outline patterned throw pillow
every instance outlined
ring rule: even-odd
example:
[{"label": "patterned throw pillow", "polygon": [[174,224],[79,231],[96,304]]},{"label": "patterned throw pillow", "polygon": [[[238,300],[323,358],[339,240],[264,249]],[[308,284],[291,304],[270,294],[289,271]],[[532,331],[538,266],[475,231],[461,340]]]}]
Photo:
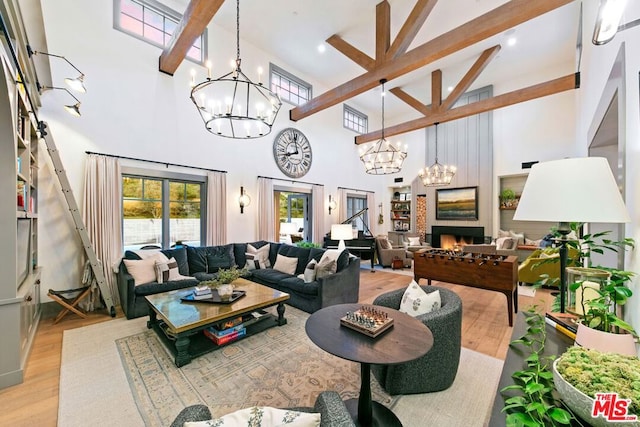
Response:
[{"label": "patterned throw pillow", "polygon": [[513,238],[509,237],[501,237],[497,239],[496,240],[496,249],[515,249],[515,242]]},{"label": "patterned throw pillow", "polygon": [[319,279],[330,275],[337,272],[337,260],[340,255],[342,251],[331,249],[327,249],[324,253],[315,268],[316,270],[316,278]]},{"label": "patterned throw pillow", "polygon": [[307,413],[268,407],[253,407],[239,410],[226,415],[220,418],[204,421],[184,423],[184,427],[217,427],[234,426],[269,427],[281,426],[292,427],[319,427],[321,416],[317,413]]},{"label": "patterned throw pillow", "polygon": [[306,267],[303,275],[303,279],[305,283],[313,282],[316,278],[316,273],[317,261],[313,258],[307,265]]},{"label": "patterned throw pillow", "polygon": [[409,285],[403,295],[399,311],[410,315],[414,317],[431,312],[440,308],[441,306],[441,298],[438,289],[430,293],[426,293],[414,280]]},{"label": "patterned throw pillow", "polygon": [[384,237],[379,237],[378,240],[379,244],[381,249],[392,249],[392,246],[387,237],[386,236]]},{"label": "patterned throw pillow", "polygon": [[174,257],[165,262],[156,260],[155,263],[156,280],[159,284],[168,282],[169,281],[190,279],[194,279],[192,277],[182,276],[179,272],[178,264]]},{"label": "patterned throw pillow", "polygon": [[270,244],[266,244],[259,248],[256,248],[250,244],[247,244],[247,251],[245,255],[247,261],[245,266],[248,270],[261,269],[267,268],[271,267],[269,259]]}]

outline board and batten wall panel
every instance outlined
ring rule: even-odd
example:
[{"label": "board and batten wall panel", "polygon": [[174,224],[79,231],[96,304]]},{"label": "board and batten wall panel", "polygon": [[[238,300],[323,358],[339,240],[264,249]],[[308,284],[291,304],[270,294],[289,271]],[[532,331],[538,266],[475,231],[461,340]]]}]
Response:
[{"label": "board and batten wall panel", "polygon": [[[438,187],[425,187],[418,177],[414,181],[415,194],[425,194],[427,203],[427,233],[431,233],[431,226],[436,225],[467,226],[481,226],[485,228],[485,235],[490,234],[493,218],[492,196],[493,192],[493,146],[492,111],[464,118],[438,125],[438,161],[442,164],[456,165],[457,171],[450,185]],[[456,188],[478,186],[478,221],[436,221],[436,188]],[[464,94],[453,108],[492,97],[493,87],[489,86]],[[425,129],[427,142],[425,161],[425,165],[431,166],[435,161],[435,125]]]}]

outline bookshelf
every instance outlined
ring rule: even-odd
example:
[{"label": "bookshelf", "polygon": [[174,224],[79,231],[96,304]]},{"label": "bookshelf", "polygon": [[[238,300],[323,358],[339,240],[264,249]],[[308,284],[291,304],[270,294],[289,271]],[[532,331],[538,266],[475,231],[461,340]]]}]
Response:
[{"label": "bookshelf", "polygon": [[[0,158],[0,195],[5,202],[0,205],[0,223],[5,224],[0,229],[0,238],[3,243],[0,258],[0,269],[3,273],[0,283],[0,317],[4,326],[0,331],[0,340],[3,344],[0,350],[0,389],[22,383],[26,364],[41,314],[40,295],[41,269],[38,264],[38,148],[39,142],[37,122],[23,83],[10,54],[11,46],[2,42],[0,49],[0,149],[3,154]],[[36,88],[30,88],[30,92],[34,92]]]}]

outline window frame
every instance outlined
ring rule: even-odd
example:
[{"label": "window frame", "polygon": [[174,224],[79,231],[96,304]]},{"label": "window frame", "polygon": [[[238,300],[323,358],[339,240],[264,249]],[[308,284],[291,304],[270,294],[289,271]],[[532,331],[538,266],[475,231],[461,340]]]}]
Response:
[{"label": "window frame", "polygon": [[[165,20],[168,19],[175,23],[178,28],[182,19],[182,15],[169,7],[154,0],[129,0],[141,4],[143,8],[147,8],[162,16]],[[113,0],[113,28],[137,39],[164,50],[167,46],[156,42],[139,34],[130,31],[124,28],[120,24],[120,16],[122,9],[122,0]],[[185,54],[185,59],[200,65],[205,65],[208,58],[208,30],[206,27],[200,37],[200,42],[201,60],[199,61]],[[163,33],[166,33],[166,25],[163,24]],[[142,23],[145,24],[144,17]]]},{"label": "window frame", "polygon": [[[346,129],[351,130],[359,134],[366,134],[368,131],[368,116],[354,108],[346,104],[343,104],[343,127]],[[363,131],[361,131],[352,127],[347,126],[345,123],[347,121],[354,124],[356,126],[354,122],[351,120],[347,120],[346,114],[349,113],[357,117],[358,117],[364,121]]]},{"label": "window frame", "polygon": [[[132,177],[146,179],[162,180],[162,233],[162,240],[161,245],[163,249],[170,249],[170,215],[165,215],[165,212],[170,212],[169,181],[175,181],[201,184],[200,205],[200,246],[204,246],[206,240],[207,224],[207,189],[208,181],[207,176],[155,170],[131,167],[121,167],[121,173],[120,186],[124,177]],[[121,219],[122,227],[122,250],[125,251],[124,236],[124,203],[122,203]],[[121,201],[124,201],[124,193],[121,197]]]},{"label": "window frame", "polygon": [[[363,208],[368,208],[368,200],[366,195],[358,194],[347,194],[346,200],[347,204],[347,219],[362,209],[357,210],[353,209],[354,200],[363,200]],[[356,228],[360,231],[365,231],[365,225],[368,229],[369,226],[368,221],[368,215],[363,215],[365,216],[358,218],[362,221],[356,221],[357,226]],[[364,225],[361,227],[359,227],[360,223]]]},{"label": "window frame", "polygon": [[[304,103],[295,103],[289,99],[285,99],[281,97],[281,101],[283,101],[289,104],[296,106],[302,105],[307,102],[313,99],[313,86],[307,82],[294,75],[280,67],[270,62],[269,67],[269,87],[271,90],[272,84],[272,79],[274,73],[280,76],[281,80],[283,78],[289,80],[289,82],[297,85],[306,89],[308,93],[308,99],[305,100]],[[281,92],[277,91],[279,97]],[[290,93],[292,91],[286,91]],[[302,98],[299,95],[298,98]]]}]

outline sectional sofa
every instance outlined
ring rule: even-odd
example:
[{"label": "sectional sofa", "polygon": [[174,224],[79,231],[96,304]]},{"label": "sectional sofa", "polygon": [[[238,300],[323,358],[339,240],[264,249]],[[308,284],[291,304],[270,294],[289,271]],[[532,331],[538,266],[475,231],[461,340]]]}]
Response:
[{"label": "sectional sofa", "polygon": [[[306,281],[303,277],[311,260],[320,262],[327,249],[313,248],[303,248],[282,243],[259,241],[248,243],[233,243],[225,245],[202,247],[183,247],[166,250],[155,250],[169,259],[174,258],[178,270],[171,280],[157,280],[162,278],[138,273],[139,266],[137,262],[143,261],[153,254],[154,250],[126,251],[119,266],[117,280],[121,306],[128,319],[149,315],[145,297],[152,294],[195,286],[201,281],[214,278],[219,268],[241,267],[251,266],[247,279],[289,294],[288,304],[310,313],[327,306],[343,303],[354,303],[358,301],[359,287],[360,259],[344,251],[336,258],[336,272]],[[275,269],[278,256],[297,259],[294,273],[285,272]],[[249,249],[261,249],[266,252],[265,245],[269,245],[268,254],[268,262],[253,262]],[[137,271],[133,274],[128,270],[134,268]],[[246,264],[248,254],[250,263]]]}]

